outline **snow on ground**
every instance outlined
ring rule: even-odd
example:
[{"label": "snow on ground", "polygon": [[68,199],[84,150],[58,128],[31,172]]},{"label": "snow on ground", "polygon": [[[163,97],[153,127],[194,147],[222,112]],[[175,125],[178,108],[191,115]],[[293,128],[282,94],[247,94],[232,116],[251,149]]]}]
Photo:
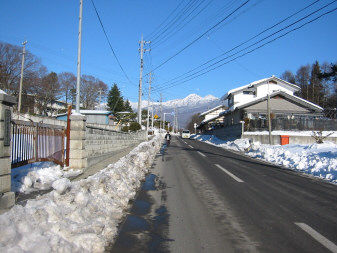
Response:
[{"label": "snow on ground", "polygon": [[64,178],[76,177],[78,175],[82,173],[82,170],[64,170],[60,165],[56,165],[52,162],[37,162],[35,163],[29,164],[16,168],[12,169],[11,173],[12,183],[11,187],[11,191],[16,192],[29,193],[34,191],[51,189],[53,182],[59,179]]},{"label": "snow on ground", "polygon": [[194,139],[201,141],[227,149],[245,152],[246,155],[256,158],[278,165],[285,167],[289,169],[295,170],[321,178],[333,183],[337,184],[337,145],[331,142],[325,142],[322,144],[300,145],[302,144],[275,145],[271,145],[256,143],[249,144],[249,139],[238,139],[234,141],[224,141],[210,135],[203,135],[199,136],[193,136]]},{"label": "snow on ground", "polygon": [[142,143],[127,155],[89,178],[74,182],[65,177],[61,177],[52,182],[52,186],[54,190],[33,200],[29,200],[25,206],[15,205],[12,209],[0,216],[0,252],[104,252],[105,247],[112,242],[117,233],[117,226],[125,213],[130,199],[134,198],[136,192],[149,169],[162,143],[162,136],[158,135],[150,141]]}]

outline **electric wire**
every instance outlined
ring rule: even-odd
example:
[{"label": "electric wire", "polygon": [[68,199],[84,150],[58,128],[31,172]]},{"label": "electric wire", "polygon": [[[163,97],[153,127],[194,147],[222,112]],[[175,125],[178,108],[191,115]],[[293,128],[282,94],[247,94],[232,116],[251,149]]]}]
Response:
[{"label": "electric wire", "polygon": [[176,7],[176,8],[172,10],[174,11],[171,11],[169,15],[165,18],[165,20],[160,23],[161,24],[157,26],[151,33],[144,37],[148,38],[152,36],[152,35],[156,36],[157,35],[157,31],[160,27],[164,25],[167,20],[172,16],[174,12],[178,10],[181,5],[183,4],[184,0],[182,0]]},{"label": "electric wire", "polygon": [[151,70],[153,71],[158,69],[175,57],[184,51],[189,47],[199,40],[209,32],[219,25],[231,16],[236,12],[246,5],[250,0],[247,0],[224,18],[218,22],[210,28],[205,32],[199,36],[176,53],[163,62],[153,69]]},{"label": "electric wire", "polygon": [[[205,2],[202,1],[187,15],[183,18],[181,22],[180,22],[176,25],[171,27],[170,32],[163,36],[159,39],[153,42],[154,44],[153,48],[155,49],[164,43],[168,41],[168,38],[171,38],[172,33],[174,33],[176,34],[186,27],[193,20],[209,7],[209,5],[213,2],[211,1],[206,2],[206,4],[207,5],[202,6],[203,2],[204,4]],[[189,17],[200,7],[202,8],[195,14],[190,18]],[[183,21],[187,20],[186,21],[186,22]]]},{"label": "electric wire", "polygon": [[307,25],[316,21],[322,17],[331,13],[337,10],[337,7],[333,9],[326,12],[311,20],[310,20],[299,26],[294,28],[291,30],[271,40],[266,42],[255,48],[240,55],[221,64],[216,66],[211,69],[205,70],[204,68],[205,71],[197,75],[192,76],[188,79],[175,84],[173,83],[169,86],[161,88],[156,90],[158,92],[168,89],[186,82],[192,80],[196,78],[212,71],[235,60],[253,52],[277,40],[293,32],[302,28]]},{"label": "electric wire", "polygon": [[190,0],[168,23],[160,30],[159,30],[155,36],[151,38],[151,41],[154,41],[158,39],[166,33],[169,28],[181,19],[182,16],[183,18],[184,13],[188,12],[189,10],[193,5],[194,0]]},{"label": "electric wire", "polygon": [[103,24],[99,14],[93,0],[91,0],[93,6],[102,29],[106,38],[110,48],[113,54],[113,55],[117,62],[120,68],[124,74],[124,75],[129,82],[134,85],[133,83],[128,76],[126,72],[122,66],[112,46],[106,32]]},{"label": "electric wire", "polygon": [[[295,15],[303,11],[319,1],[321,0],[317,0],[312,3],[291,15],[282,20],[274,25],[271,26],[254,36],[244,42],[240,44],[212,59],[185,73],[162,84],[162,88],[166,84],[170,85],[171,83],[175,83],[174,80],[178,80],[179,81],[185,79],[181,77],[183,77],[188,74],[193,72],[197,72],[186,77],[190,77],[190,76],[198,73],[197,69],[199,69],[224,55],[226,55],[231,52],[247,43],[252,40],[282,23],[289,19]],[[307,18],[313,15],[319,11],[325,8],[333,3],[337,1],[337,0],[335,0],[315,11],[302,18],[283,28],[275,32],[274,33],[263,38],[249,46],[242,49],[234,54],[234,55],[239,53],[259,43],[280,32],[286,29]],[[232,54],[231,56],[223,58],[223,59],[208,66],[209,67],[204,67],[201,71],[229,58],[233,56]]]}]

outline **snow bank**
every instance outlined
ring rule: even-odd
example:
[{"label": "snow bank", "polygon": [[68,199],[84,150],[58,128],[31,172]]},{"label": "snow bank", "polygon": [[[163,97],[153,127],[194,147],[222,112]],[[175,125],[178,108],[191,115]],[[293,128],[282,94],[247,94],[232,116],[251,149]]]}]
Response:
[{"label": "snow bank", "polygon": [[152,141],[142,143],[129,154],[113,164],[87,179],[75,182],[71,182],[65,178],[58,179],[51,184],[55,190],[34,200],[29,200],[25,207],[18,205],[14,206],[11,210],[0,216],[0,252],[104,252],[106,246],[112,241],[117,232],[117,226],[123,216],[123,212],[128,206],[129,200],[134,198],[135,194],[161,146],[161,136],[157,135]]},{"label": "snow bank", "polygon": [[225,141],[209,135],[202,135],[200,136],[195,136],[194,139],[201,141],[227,149],[245,152],[246,155],[294,170],[295,170],[321,178],[333,183],[337,184],[337,145],[330,142],[326,142],[322,144],[300,145],[301,144],[275,145],[260,144],[258,142],[250,144],[248,139],[238,139],[234,141]]},{"label": "snow bank", "polygon": [[56,165],[51,162],[35,162],[37,163],[29,164],[16,168],[12,169],[11,173],[12,183],[11,190],[14,192],[18,192],[29,193],[34,191],[51,189],[53,182],[59,179],[63,178],[67,178],[74,177],[82,173],[82,170],[64,170],[60,165]]}]

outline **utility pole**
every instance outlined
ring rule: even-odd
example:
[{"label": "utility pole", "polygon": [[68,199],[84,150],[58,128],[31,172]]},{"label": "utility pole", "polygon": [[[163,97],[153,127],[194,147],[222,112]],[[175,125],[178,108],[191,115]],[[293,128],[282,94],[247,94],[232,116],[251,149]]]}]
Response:
[{"label": "utility pole", "polygon": [[161,134],[162,124],[162,118],[163,120],[162,113],[162,93],[160,93],[160,126],[159,130],[161,131],[159,131]]},{"label": "utility pole", "polygon": [[271,131],[271,124],[270,109],[270,96],[269,85],[269,81],[268,84],[268,89],[267,102],[267,106],[268,122],[269,138],[269,142],[270,146],[272,144]]},{"label": "utility pole", "polygon": [[142,104],[141,106],[142,100],[142,83],[143,61],[143,53],[147,51],[150,51],[150,49],[148,50],[144,49],[144,45],[147,44],[152,43],[150,42],[151,41],[147,42],[143,40],[143,35],[141,36],[140,47],[140,72],[139,89],[138,107],[138,122],[141,126],[141,116]]},{"label": "utility pole", "polygon": [[25,41],[22,43],[23,47],[22,60],[21,71],[20,86],[19,93],[18,110],[19,115],[21,110],[22,92],[23,80],[24,64],[26,49],[26,45],[27,41]]},{"label": "utility pole", "polygon": [[81,69],[81,41],[82,35],[81,37],[82,31],[82,14],[83,0],[80,0],[80,5],[79,20],[79,24],[78,43],[78,51],[77,70],[77,77],[76,96],[76,113],[80,113],[80,93]]},{"label": "utility pole", "polygon": [[149,123],[150,111],[149,113],[150,107],[151,91],[152,76],[152,72],[150,72],[149,77],[149,83],[148,98],[147,113],[147,128],[146,126],[147,134],[147,139],[148,139]]},{"label": "utility pole", "polygon": [[102,94],[102,90],[100,87],[99,92],[99,111],[101,108],[101,98]]}]

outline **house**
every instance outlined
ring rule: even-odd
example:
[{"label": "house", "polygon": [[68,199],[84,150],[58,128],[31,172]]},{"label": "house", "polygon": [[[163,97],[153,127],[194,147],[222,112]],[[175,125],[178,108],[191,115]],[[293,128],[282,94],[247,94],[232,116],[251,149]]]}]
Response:
[{"label": "house", "polygon": [[228,109],[228,107],[222,104],[221,104],[200,114],[199,117],[203,117],[204,118],[203,120],[198,127],[198,129],[203,129],[201,128],[208,129],[216,128],[222,126],[223,126],[223,118],[225,117],[219,117],[219,114],[227,109]]},{"label": "house", "polygon": [[[114,124],[113,115],[111,111],[99,110],[80,110],[80,114],[85,115],[87,119],[86,120],[87,123],[98,124],[112,125]],[[60,114],[56,116],[57,119],[66,121],[67,119],[67,113],[63,113],[65,114]],[[75,112],[75,110],[72,110],[72,112]]]},{"label": "house", "polygon": [[268,101],[269,99],[270,116],[272,120],[272,124],[273,130],[279,129],[286,130],[295,129],[300,130],[311,124],[313,119],[319,118],[323,116],[323,108],[308,101],[296,96],[295,93],[300,91],[300,87],[279,78],[272,76],[228,91],[221,99],[228,101],[228,109],[218,114],[217,118],[223,118],[223,128],[227,128],[228,135],[232,131],[236,133],[243,131],[234,131],[235,128],[241,128],[244,121],[244,131],[266,130],[268,127]]}]

